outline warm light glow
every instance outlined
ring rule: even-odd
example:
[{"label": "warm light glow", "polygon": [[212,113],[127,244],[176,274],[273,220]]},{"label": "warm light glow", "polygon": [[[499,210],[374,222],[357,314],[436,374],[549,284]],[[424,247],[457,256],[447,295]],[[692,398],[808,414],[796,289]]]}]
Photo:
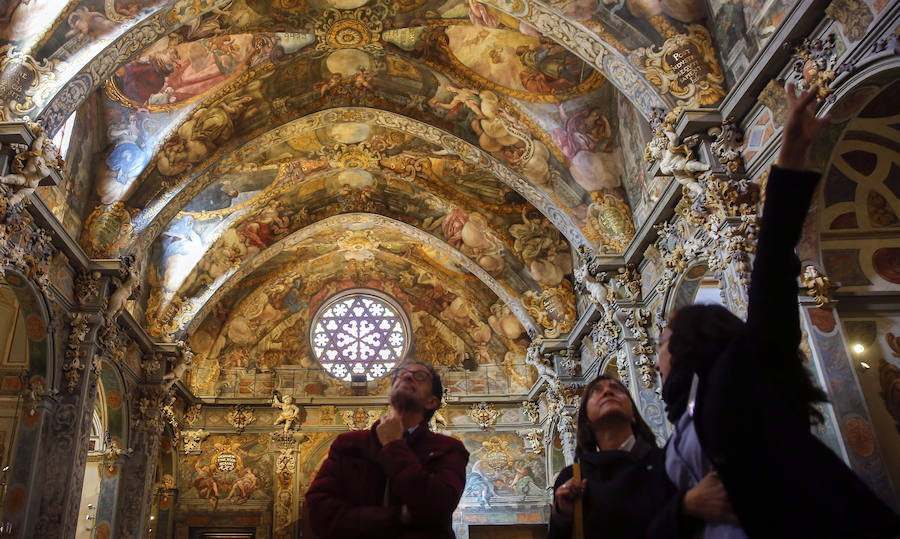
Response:
[{"label": "warm light glow", "polygon": [[867,363],[864,361],[860,361],[860,365],[863,370],[867,370],[871,368],[871,366]]},{"label": "warm light glow", "polygon": [[865,347],[861,344],[857,343],[857,344],[852,345],[852,351],[857,354],[861,354],[865,351]]}]

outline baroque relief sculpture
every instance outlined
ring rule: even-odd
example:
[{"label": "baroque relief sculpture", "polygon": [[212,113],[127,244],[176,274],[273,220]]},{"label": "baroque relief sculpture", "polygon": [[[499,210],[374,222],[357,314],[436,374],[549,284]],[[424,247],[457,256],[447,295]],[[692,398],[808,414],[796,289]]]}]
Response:
[{"label": "baroque relief sculpture", "polygon": [[16,152],[12,162],[12,172],[0,177],[0,183],[13,186],[20,187],[9,200],[9,204],[13,206],[17,205],[26,197],[35,191],[41,180],[51,175],[53,170],[61,171],[64,164],[56,147],[40,125],[35,122],[28,121],[27,126],[35,137],[29,146],[16,143],[10,144]]},{"label": "baroque relief sculpture", "polygon": [[281,410],[273,425],[283,424],[283,434],[286,435],[291,428],[299,427],[300,421],[300,409],[297,405],[293,403],[293,397],[289,395],[285,395],[280,401],[277,392],[273,397],[272,407],[280,408]]},{"label": "baroque relief sculpture", "polygon": [[696,138],[690,137],[682,143],[674,130],[675,114],[670,113],[656,130],[653,138],[648,144],[645,150],[645,159],[649,162],[658,162],[660,174],[668,176],[672,176],[683,186],[689,189],[691,193],[698,194],[702,193],[702,188],[698,182],[698,173],[709,171],[709,165],[694,159],[692,148],[697,142]]}]

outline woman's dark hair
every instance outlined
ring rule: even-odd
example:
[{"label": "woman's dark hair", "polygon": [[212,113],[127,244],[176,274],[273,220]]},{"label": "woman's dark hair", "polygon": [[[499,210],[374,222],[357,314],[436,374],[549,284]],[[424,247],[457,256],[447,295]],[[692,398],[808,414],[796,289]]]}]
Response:
[{"label": "woman's dark hair", "polygon": [[[722,306],[697,304],[680,308],[671,316],[667,326],[671,331],[668,346],[673,369],[687,361],[694,364],[689,367],[694,371],[705,371],[718,356],[722,354],[731,342],[745,330],[745,323],[739,318]],[[827,397],[821,389],[814,385],[802,361],[802,354],[798,348],[797,353],[801,361],[785,362],[777,377],[773,377],[773,381],[778,384],[781,396],[789,401],[793,400],[798,409],[806,407],[811,421],[820,423],[823,419],[821,412],[815,407],[815,403],[827,401]]]},{"label": "woman's dark hair", "polygon": [[601,374],[587,385],[582,395],[578,411],[576,438],[576,456],[580,461],[584,455],[595,452],[598,444],[593,429],[587,416],[587,404],[592,394],[597,388],[601,381],[610,380],[621,386],[628,396],[632,407],[634,418],[632,425],[632,431],[635,437],[644,441],[656,448],[656,440],[652,431],[641,415],[630,393],[621,381],[611,376]]}]

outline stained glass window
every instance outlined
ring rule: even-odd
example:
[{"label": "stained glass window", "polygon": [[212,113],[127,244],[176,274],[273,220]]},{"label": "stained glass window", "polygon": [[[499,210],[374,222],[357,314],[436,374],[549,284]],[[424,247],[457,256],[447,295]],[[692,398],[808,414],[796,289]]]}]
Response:
[{"label": "stained glass window", "polygon": [[333,297],[320,308],[311,325],[311,349],[325,370],[334,377],[350,382],[353,376],[365,376],[368,381],[382,377],[403,359],[409,347],[409,324],[401,308],[389,297],[369,291],[353,290]]}]

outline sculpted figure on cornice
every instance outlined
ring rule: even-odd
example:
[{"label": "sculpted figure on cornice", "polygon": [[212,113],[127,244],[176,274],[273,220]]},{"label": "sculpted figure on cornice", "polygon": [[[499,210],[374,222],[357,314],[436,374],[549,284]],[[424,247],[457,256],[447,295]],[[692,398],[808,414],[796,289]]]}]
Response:
[{"label": "sculpted figure on cornice", "polygon": [[50,176],[53,170],[62,171],[64,164],[55,145],[39,124],[30,121],[25,124],[31,132],[33,139],[30,145],[15,143],[10,144],[15,153],[12,159],[11,172],[0,176],[0,183],[16,187],[15,194],[9,199],[8,204],[12,206],[16,206],[32,193],[41,181]]},{"label": "sculpted figure on cornice", "polygon": [[679,183],[695,195],[702,193],[702,189],[697,180],[700,173],[709,170],[709,165],[695,159],[691,148],[697,144],[696,138],[690,138],[682,143],[675,132],[674,123],[677,116],[671,112],[656,129],[654,137],[648,144],[645,151],[645,160],[658,163],[660,174],[674,177]]}]

